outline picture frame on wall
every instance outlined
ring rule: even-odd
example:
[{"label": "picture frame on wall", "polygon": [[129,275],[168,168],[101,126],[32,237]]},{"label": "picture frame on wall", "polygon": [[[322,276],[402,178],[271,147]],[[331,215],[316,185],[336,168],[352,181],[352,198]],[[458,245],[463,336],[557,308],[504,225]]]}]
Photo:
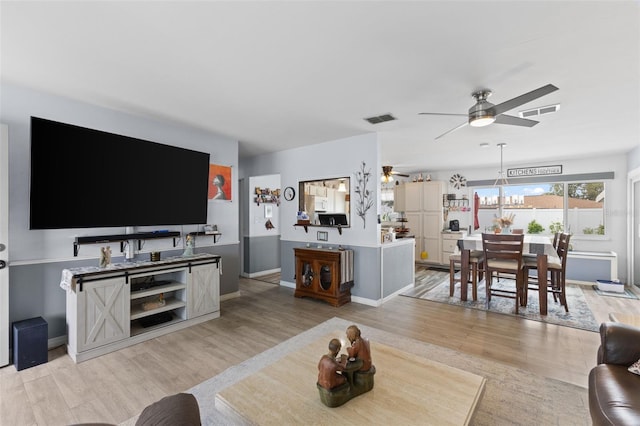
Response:
[{"label": "picture frame on wall", "polygon": [[209,168],[208,191],[208,199],[216,201],[232,201],[232,170],[230,166],[210,164]]}]

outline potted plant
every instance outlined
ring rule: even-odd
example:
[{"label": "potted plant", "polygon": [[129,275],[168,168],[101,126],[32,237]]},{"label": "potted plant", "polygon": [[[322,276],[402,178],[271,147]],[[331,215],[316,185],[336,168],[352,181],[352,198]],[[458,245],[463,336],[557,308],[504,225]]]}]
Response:
[{"label": "potted plant", "polygon": [[530,223],[529,221],[527,232],[530,234],[538,234],[543,232],[545,228],[534,219]]}]

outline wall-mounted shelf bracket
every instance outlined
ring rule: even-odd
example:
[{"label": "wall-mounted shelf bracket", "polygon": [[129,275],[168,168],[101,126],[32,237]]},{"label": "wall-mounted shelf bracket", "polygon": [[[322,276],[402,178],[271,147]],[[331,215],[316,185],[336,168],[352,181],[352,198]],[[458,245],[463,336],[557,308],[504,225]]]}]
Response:
[{"label": "wall-mounted shelf bracket", "polygon": [[138,249],[141,250],[141,241],[150,239],[173,238],[173,246],[176,247],[176,238],[180,237],[180,232],[174,231],[156,231],[154,232],[145,232],[126,234],[107,235],[95,236],[76,237],[73,244],[74,248],[74,257],[77,257],[80,245],[114,243],[119,242],[120,244],[121,252],[124,251],[124,244],[130,240],[138,240]]},{"label": "wall-mounted shelf bracket", "polygon": [[221,232],[205,233],[207,232],[200,231],[198,232],[193,232],[189,233],[189,235],[196,236],[212,236],[213,238],[214,244],[217,243],[220,238],[222,234]]},{"label": "wall-mounted shelf bracket", "polygon": [[339,225],[333,225],[335,226],[327,225],[322,225],[302,224],[295,224],[292,226],[297,227],[303,227],[305,231],[305,233],[308,233],[308,228],[311,227],[333,228],[337,229],[339,234],[342,235],[342,232],[343,226]]}]

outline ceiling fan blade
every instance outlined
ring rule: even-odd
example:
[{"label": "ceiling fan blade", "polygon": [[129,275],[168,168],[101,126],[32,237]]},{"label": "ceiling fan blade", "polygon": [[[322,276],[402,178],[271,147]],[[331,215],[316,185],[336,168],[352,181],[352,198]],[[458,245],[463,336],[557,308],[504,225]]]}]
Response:
[{"label": "ceiling fan blade", "polygon": [[448,134],[453,132],[464,127],[468,125],[468,121],[465,121],[465,122],[458,126],[440,135],[435,138],[437,140],[443,137]]},{"label": "ceiling fan blade", "polygon": [[501,124],[514,125],[519,126],[532,127],[539,123],[538,121],[527,119],[522,118],[504,114],[501,114],[495,117],[495,123]]},{"label": "ceiling fan blade", "polygon": [[421,113],[417,113],[420,115],[431,115],[450,116],[459,116],[466,117],[469,115],[467,114],[448,113],[435,113],[423,112]]},{"label": "ceiling fan blade", "polygon": [[410,175],[398,173],[398,172],[393,171],[390,173],[397,176],[406,177],[410,177]]},{"label": "ceiling fan blade", "polygon": [[539,88],[494,106],[491,109],[496,116],[519,106],[527,103],[541,97],[560,89],[555,86],[551,84],[547,85]]}]

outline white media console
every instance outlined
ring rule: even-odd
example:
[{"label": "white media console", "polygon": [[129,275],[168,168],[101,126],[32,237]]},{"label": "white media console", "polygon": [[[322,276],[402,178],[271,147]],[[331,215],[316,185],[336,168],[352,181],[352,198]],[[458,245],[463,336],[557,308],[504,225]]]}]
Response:
[{"label": "white media console", "polygon": [[220,316],[219,292],[221,269],[221,257],[217,255],[201,254],[187,257],[176,257],[155,262],[151,261],[116,264],[106,268],[93,267],[65,269],[62,274],[61,287],[66,290],[66,315],[68,334],[67,352],[75,362],[80,362],[174,331],[215,318]]}]

